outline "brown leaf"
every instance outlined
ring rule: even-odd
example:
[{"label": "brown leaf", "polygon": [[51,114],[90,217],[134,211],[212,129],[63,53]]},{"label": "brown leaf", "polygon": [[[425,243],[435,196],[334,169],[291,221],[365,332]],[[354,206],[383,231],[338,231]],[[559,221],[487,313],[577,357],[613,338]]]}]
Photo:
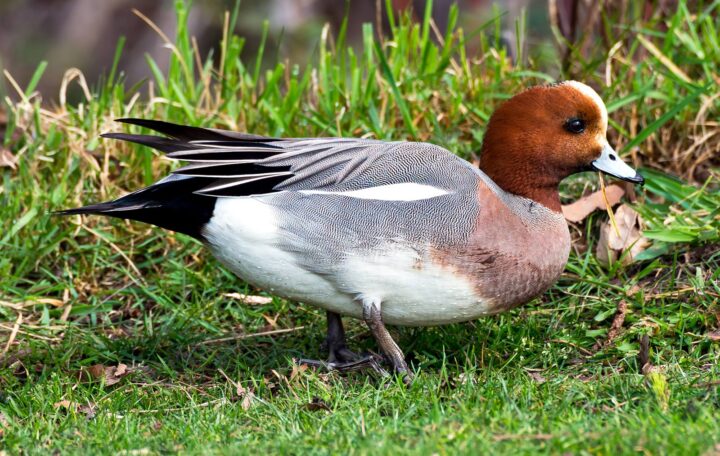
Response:
[{"label": "brown leaf", "polygon": [[9,427],[9,420],[8,420],[6,415],[1,411],[0,412],[0,437],[2,437],[5,428]]},{"label": "brown leaf", "polygon": [[71,402],[68,400],[62,400],[53,404],[53,407],[57,409],[59,408],[68,409],[75,408],[75,404]]},{"label": "brown leaf", "polygon": [[0,167],[8,167],[12,169],[16,169],[17,157],[8,150],[4,148],[0,147]]},{"label": "brown leaf", "polygon": [[96,410],[97,408],[95,403],[90,402],[87,404],[78,406],[77,410],[80,412],[85,414],[86,418],[86,419],[90,420],[94,418],[96,415]]},{"label": "brown leaf", "polygon": [[720,329],[718,329],[707,334],[708,339],[714,342],[716,342],[720,341]]},{"label": "brown leaf", "polygon": [[720,456],[720,443],[715,443],[714,447],[709,449],[704,453],[703,452],[703,456]]},{"label": "brown leaf", "polygon": [[100,364],[96,364],[91,366],[86,369],[87,372],[92,378],[97,379],[102,378],[104,375],[105,370],[105,366]]},{"label": "brown leaf", "polygon": [[305,364],[298,365],[297,363],[293,363],[292,369],[291,372],[289,379],[290,382],[294,382],[298,377],[298,375],[304,372],[308,369],[308,366]]},{"label": "brown leaf", "polygon": [[241,406],[244,410],[248,410],[252,406],[255,396],[252,390],[248,388],[243,387],[238,383],[236,386],[236,392],[238,396],[241,400]]},{"label": "brown leaf", "polygon": [[128,369],[127,365],[121,363],[117,366],[107,366],[100,364],[93,365],[87,368],[87,372],[93,379],[104,379],[107,386],[113,385],[117,383],[132,370]]},{"label": "brown leaf", "polygon": [[540,372],[532,371],[528,370],[527,372],[528,374],[536,383],[541,384],[545,383],[547,381],[545,377],[540,374]]},{"label": "brown leaf", "polygon": [[619,207],[615,213],[615,217],[617,230],[609,222],[605,222],[601,225],[600,232],[600,236],[596,251],[596,257],[601,264],[608,265],[612,262],[615,262],[625,251],[629,252],[623,256],[622,262],[626,265],[631,263],[636,256],[650,245],[650,241],[641,235],[640,226],[642,221],[638,214],[629,206],[624,204]]},{"label": "brown leaf", "polygon": [[62,300],[54,298],[39,298],[35,300],[35,302],[43,304],[47,304],[51,305],[55,307],[61,307],[65,304]]},{"label": "brown leaf", "polygon": [[330,412],[332,411],[328,404],[321,399],[317,397],[312,397],[314,398],[310,402],[306,404],[306,408],[311,411],[318,411],[322,410]]},{"label": "brown leaf", "polygon": [[593,346],[593,350],[597,351],[604,347],[609,346],[619,333],[624,323],[627,312],[627,302],[622,299],[618,303],[616,312],[612,323],[606,338],[603,342],[599,341]]},{"label": "brown leaf", "polygon": [[114,374],[115,377],[121,377],[127,374],[127,365],[120,363],[116,368]]},{"label": "brown leaf", "polygon": [[638,354],[638,363],[640,367],[640,370],[643,375],[647,375],[651,371],[653,367],[650,361],[649,340],[649,336],[645,333],[640,339],[640,348]]},{"label": "brown leaf", "polygon": [[225,293],[223,296],[230,298],[239,300],[245,304],[254,305],[262,305],[272,303],[272,298],[263,296],[251,295],[244,294],[240,293]]},{"label": "brown leaf", "polygon": [[[600,189],[597,191],[585,196],[570,204],[562,206],[563,214],[568,221],[573,222],[580,222],[596,210],[606,208],[605,200]],[[606,193],[608,201],[611,207],[619,203],[621,198],[625,194],[625,190],[619,185],[613,184],[606,187]]]}]

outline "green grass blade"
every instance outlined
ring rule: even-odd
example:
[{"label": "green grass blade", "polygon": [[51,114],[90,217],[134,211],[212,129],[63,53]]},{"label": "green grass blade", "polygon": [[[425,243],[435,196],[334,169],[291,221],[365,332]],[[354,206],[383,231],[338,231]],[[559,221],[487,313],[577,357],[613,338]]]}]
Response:
[{"label": "green grass blade", "polygon": [[684,97],[681,101],[677,103],[669,110],[638,133],[639,134],[625,145],[622,150],[624,152],[628,151],[637,146],[650,136],[659,130],[664,125],[678,114],[682,110],[691,103],[698,99],[703,94],[711,87],[709,85],[699,88],[697,88]]}]

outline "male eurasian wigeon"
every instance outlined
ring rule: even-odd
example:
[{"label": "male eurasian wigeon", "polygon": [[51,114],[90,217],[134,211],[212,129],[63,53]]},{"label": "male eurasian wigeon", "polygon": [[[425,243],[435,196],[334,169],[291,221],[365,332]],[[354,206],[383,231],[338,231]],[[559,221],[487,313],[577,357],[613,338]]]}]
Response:
[{"label": "male eurasian wigeon", "polygon": [[328,320],[326,343],[331,369],[356,365],[359,357],[346,347],[341,315],[364,319],[396,373],[407,381],[412,377],[401,351],[384,324],[420,326],[447,324],[499,313],[526,302],[548,289],[563,271],[570,249],[569,230],[562,214],[558,191],[559,181],[576,172],[597,170],[630,182],[643,183],[643,178],[621,160],[606,140],[607,111],[599,95],[586,84],[572,81],[526,89],[501,105],[490,118],[481,152],[479,170],[437,144],[346,138],[274,138],[139,119],[125,119],[121,121],[152,129],[169,137],[111,133],[103,136],[146,145],[167,153],[169,158],[191,162],[153,185],[112,201],[69,210],[62,214],[98,214],[142,221],[201,239],[218,260],[245,281],[278,296],[326,309]]}]

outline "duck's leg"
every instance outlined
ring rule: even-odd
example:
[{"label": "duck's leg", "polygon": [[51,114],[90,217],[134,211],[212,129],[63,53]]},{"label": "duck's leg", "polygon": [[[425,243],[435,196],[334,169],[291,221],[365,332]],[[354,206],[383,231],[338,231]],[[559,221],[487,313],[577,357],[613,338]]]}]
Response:
[{"label": "duck's leg", "polygon": [[327,311],[327,335],[322,345],[323,349],[327,350],[329,354],[328,359],[328,363],[345,363],[359,360],[361,356],[348,349],[346,343],[346,338],[341,316],[335,312]]},{"label": "duck's leg", "polygon": [[322,345],[322,349],[327,349],[329,354],[327,362],[318,360],[304,359],[297,360],[298,364],[324,368],[328,370],[336,370],[342,372],[371,368],[384,376],[390,375],[378,364],[381,360],[377,355],[371,354],[363,356],[357,354],[347,348],[344,329],[340,315],[331,311],[327,311],[327,335]]},{"label": "duck's leg", "polygon": [[374,336],[381,349],[392,365],[395,372],[401,376],[404,383],[409,384],[413,379],[412,373],[409,369],[404,357],[403,353],[386,328],[382,320],[381,307],[381,301],[370,299],[363,299],[362,303],[363,307],[363,318]]}]

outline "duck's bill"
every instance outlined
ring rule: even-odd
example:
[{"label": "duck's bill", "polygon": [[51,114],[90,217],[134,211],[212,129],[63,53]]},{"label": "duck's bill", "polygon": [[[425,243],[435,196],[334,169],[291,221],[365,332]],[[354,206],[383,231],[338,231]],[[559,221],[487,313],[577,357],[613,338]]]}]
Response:
[{"label": "duck's bill", "polygon": [[621,160],[618,155],[608,143],[603,148],[600,157],[591,163],[593,169],[623,180],[639,184],[644,184],[644,178],[636,171]]}]

